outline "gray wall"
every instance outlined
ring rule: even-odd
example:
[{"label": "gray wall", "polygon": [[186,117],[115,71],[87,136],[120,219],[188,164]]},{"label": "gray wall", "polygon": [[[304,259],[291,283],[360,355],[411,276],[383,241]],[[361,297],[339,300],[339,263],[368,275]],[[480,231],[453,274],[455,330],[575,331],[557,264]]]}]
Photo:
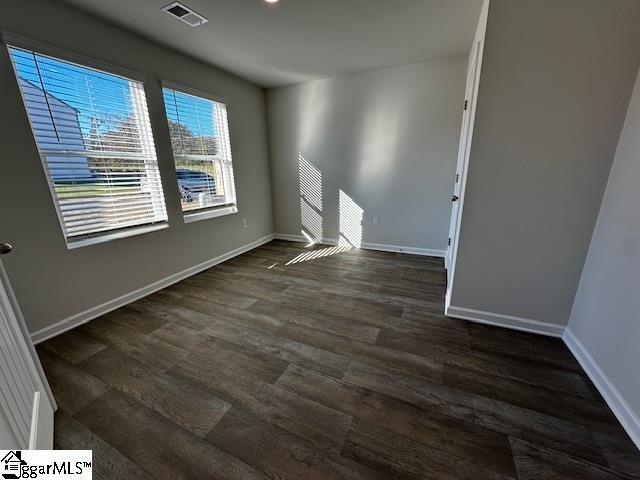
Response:
[{"label": "gray wall", "polygon": [[[3,3],[0,28],[108,63],[143,73],[146,78],[146,92],[166,199],[170,229],[70,251],[66,247],[6,48],[0,48],[0,110],[3,120],[0,136],[2,171],[0,181],[0,240],[14,243],[14,252],[3,259],[29,328],[33,332],[68,317],[251,242],[273,232],[264,91],[236,77],[173,52],[56,2],[36,0]],[[160,84],[160,79],[167,79],[223,97],[228,101],[230,128],[239,210],[239,214],[187,224],[183,223]],[[242,229],[242,218],[248,219],[248,229]]]},{"label": "gray wall", "polygon": [[637,83],[613,165],[571,315],[569,328],[591,355],[597,364],[640,418],[640,383],[638,379],[640,327],[640,297],[637,290],[640,283],[640,174],[640,78]]},{"label": "gray wall", "polygon": [[[318,171],[322,182],[322,220],[324,238],[337,239],[339,232],[339,191],[343,190],[364,212],[362,242],[445,250],[451,207],[450,198],[455,170],[464,91],[466,56],[371,71],[269,90],[267,96],[273,184],[273,197],[276,232],[300,235],[301,221],[300,184],[299,153]],[[380,216],[380,226],[372,226],[372,219]]]},{"label": "gray wall", "polygon": [[640,3],[635,0],[492,0],[490,9],[458,253],[451,303],[455,306],[520,317],[563,325],[567,322],[640,60]]}]

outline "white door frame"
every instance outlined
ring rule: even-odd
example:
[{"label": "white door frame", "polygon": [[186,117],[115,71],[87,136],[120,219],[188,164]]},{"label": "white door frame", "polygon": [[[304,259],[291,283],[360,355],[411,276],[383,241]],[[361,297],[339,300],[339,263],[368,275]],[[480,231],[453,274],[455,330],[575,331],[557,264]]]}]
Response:
[{"label": "white door frame", "polygon": [[465,93],[466,109],[463,116],[460,144],[456,174],[458,175],[453,194],[459,198],[452,209],[452,213],[449,236],[450,240],[445,258],[445,265],[447,269],[447,286],[445,298],[445,315],[448,311],[451,303],[452,290],[454,282],[460,232],[465,196],[466,185],[476,112],[476,108],[482,67],[486,29],[490,4],[490,0],[485,0],[482,10],[468,64],[466,92]]},{"label": "white door frame", "polygon": [[460,207],[462,200],[467,168],[468,151],[470,146],[470,132],[472,116],[471,111],[475,93],[476,75],[478,65],[479,43],[474,43],[470,54],[467,75],[463,113],[457,163],[452,196],[452,206],[450,224],[448,245],[445,257],[445,265],[447,269],[447,277],[450,281],[450,276],[453,252],[454,252],[457,240],[457,236],[458,220],[460,216]]},{"label": "white door frame", "polygon": [[53,419],[56,403],[41,366],[39,359],[31,341],[15,296],[11,288],[4,266],[0,259],[0,361],[3,365],[0,369],[0,407],[11,429],[16,445],[7,445],[2,447],[17,449],[53,449]]}]

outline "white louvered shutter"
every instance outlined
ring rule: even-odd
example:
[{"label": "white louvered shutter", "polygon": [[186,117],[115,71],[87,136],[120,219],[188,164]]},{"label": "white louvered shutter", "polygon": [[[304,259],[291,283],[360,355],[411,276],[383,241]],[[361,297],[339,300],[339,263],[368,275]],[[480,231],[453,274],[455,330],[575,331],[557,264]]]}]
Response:
[{"label": "white louvered shutter", "polygon": [[131,227],[166,222],[167,216],[143,84],[140,82],[22,49],[9,47],[24,102],[65,236],[68,243],[88,237]]}]

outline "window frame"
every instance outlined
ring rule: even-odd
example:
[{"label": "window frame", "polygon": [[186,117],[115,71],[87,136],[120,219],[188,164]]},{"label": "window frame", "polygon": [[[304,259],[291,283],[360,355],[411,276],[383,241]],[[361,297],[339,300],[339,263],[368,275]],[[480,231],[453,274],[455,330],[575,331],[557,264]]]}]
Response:
[{"label": "window frame", "polygon": [[[182,203],[179,208],[185,224],[213,218],[221,217],[238,213],[238,203],[233,156],[232,151],[232,135],[230,125],[229,104],[224,97],[219,96],[206,91],[200,90],[174,81],[162,79],[160,82],[161,91],[163,98],[164,115],[167,128],[169,128],[169,118],[167,114],[163,90],[166,88],[181,93],[223,104],[226,110],[227,123],[226,127],[229,139],[229,144],[231,160],[232,185],[234,192],[234,198],[235,202],[231,204],[207,207],[190,211],[186,211],[182,210]],[[173,145],[171,145],[171,150],[173,161],[174,172],[176,175],[176,190],[180,198],[178,179],[176,171],[177,166],[175,160],[176,155],[173,150]],[[169,133],[169,139],[171,144],[171,138]]]},{"label": "window frame", "polygon": [[21,35],[6,31],[2,31],[2,44],[6,47],[13,46],[20,49],[29,50],[64,61],[74,63],[84,67],[102,71],[105,73],[120,76],[146,85],[146,79],[145,75],[137,71],[124,67],[101,61],[73,51],[55,46],[25,37]]},{"label": "window frame", "polygon": [[[147,96],[147,84],[142,73],[123,67],[104,62],[72,51],[35,40],[7,31],[1,31],[0,44],[6,49],[12,67],[17,89],[23,104],[24,112],[27,117],[34,144],[37,150],[56,212],[62,235],[68,250],[72,250],[86,246],[109,242],[115,240],[144,234],[169,228],[169,218],[164,187],[161,195],[167,219],[160,221],[127,226],[81,235],[68,237],[65,231],[64,223],[58,202],[58,197],[46,161],[46,155],[41,151],[21,89],[18,74],[10,51],[12,47],[73,64],[83,68],[96,70],[105,74],[117,76],[127,80],[140,83],[146,100]],[[148,101],[147,106],[147,113],[158,170],[159,183],[163,187],[163,178],[160,169],[156,141],[151,120]]]}]

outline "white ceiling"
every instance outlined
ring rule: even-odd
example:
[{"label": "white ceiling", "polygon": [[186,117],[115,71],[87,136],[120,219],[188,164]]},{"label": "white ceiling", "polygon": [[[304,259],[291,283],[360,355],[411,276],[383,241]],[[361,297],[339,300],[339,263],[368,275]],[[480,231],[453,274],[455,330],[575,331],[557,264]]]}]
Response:
[{"label": "white ceiling", "polygon": [[464,54],[470,49],[482,0],[282,0],[273,6],[261,0],[183,0],[185,4],[211,21],[194,29],[160,10],[171,0],[63,0],[158,42],[225,69],[267,88],[388,66],[415,63],[430,59]]}]

